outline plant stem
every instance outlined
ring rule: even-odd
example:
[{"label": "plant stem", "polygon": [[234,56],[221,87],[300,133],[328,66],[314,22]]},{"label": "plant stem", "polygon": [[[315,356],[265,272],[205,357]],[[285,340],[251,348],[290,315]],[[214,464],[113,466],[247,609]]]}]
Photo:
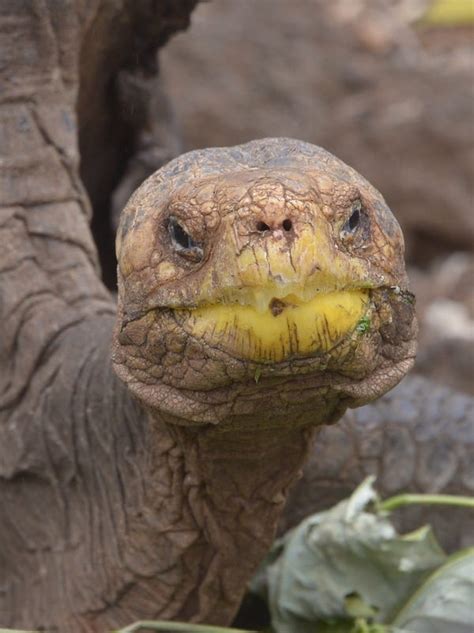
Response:
[{"label": "plant stem", "polygon": [[474,509],[474,498],[470,497],[453,495],[419,494],[401,494],[389,498],[377,504],[377,508],[382,511],[390,511],[406,505],[420,504],[433,505],[447,505],[458,506],[466,508]]},{"label": "plant stem", "polygon": [[143,629],[158,631],[169,633],[173,632],[180,633],[257,633],[254,631],[250,631],[239,629],[231,629],[223,627],[182,623],[167,621],[138,621],[124,628],[118,630],[114,633],[137,633]]}]

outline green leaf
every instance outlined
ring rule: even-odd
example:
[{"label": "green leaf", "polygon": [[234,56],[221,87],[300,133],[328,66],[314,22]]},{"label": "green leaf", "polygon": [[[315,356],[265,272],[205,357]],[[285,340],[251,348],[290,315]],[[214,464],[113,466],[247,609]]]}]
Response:
[{"label": "green leaf", "polygon": [[447,562],[429,577],[422,586],[418,589],[399,613],[393,622],[394,626],[405,629],[411,633],[471,633],[474,629],[474,548],[469,548],[450,557]]},{"label": "green leaf", "polygon": [[435,569],[445,562],[446,556],[436,541],[430,528],[426,527],[404,536],[398,535],[384,512],[370,511],[376,507],[377,497],[371,477],[359,486],[350,498],[327,511],[309,517],[277,543],[259,577],[260,588],[264,577],[273,627],[277,633],[313,633],[325,629],[314,625],[337,619],[348,620],[354,624],[354,617],[372,618],[378,622],[388,622],[415,590]]},{"label": "green leaf", "polygon": [[369,316],[365,316],[360,319],[360,320],[355,328],[358,333],[362,334],[368,332],[370,329],[371,324],[371,320]]},{"label": "green leaf", "polygon": [[313,629],[314,633],[399,633],[390,628],[380,624],[374,624],[369,622],[363,618],[358,618],[355,622],[352,620],[341,620],[323,623],[318,623]]}]

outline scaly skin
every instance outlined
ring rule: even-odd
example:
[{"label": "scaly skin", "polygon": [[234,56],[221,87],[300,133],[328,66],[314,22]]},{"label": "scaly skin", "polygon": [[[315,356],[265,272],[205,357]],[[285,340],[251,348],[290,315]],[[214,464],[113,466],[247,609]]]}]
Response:
[{"label": "scaly skin", "polygon": [[[434,384],[418,376],[411,376],[379,400],[365,407],[347,412],[338,424],[320,429],[303,472],[303,477],[292,490],[279,527],[279,532],[284,532],[308,515],[328,508],[351,494],[357,484],[369,475],[376,475],[376,487],[383,498],[405,492],[474,495],[474,398]],[[472,511],[455,507],[414,505],[395,512],[393,516],[400,530],[409,531],[429,522],[433,526],[436,536],[449,552],[474,544],[474,517]]]},{"label": "scaly skin", "polygon": [[[400,229],[379,193],[354,171],[320,148],[287,139],[268,139],[233,148],[193,152],[175,160],[147,180],[132,197],[123,214],[116,243],[119,262],[119,304],[114,350],[115,370],[147,408],[184,424],[215,423],[239,416],[250,416],[248,425],[287,423],[316,424],[337,419],[345,408],[369,402],[396,384],[413,363],[416,325],[403,262],[403,241]],[[279,316],[270,312],[273,299],[286,301],[296,295],[303,308],[320,295],[330,305],[319,313],[322,323],[312,344],[306,336],[306,314],[298,321],[298,307],[294,323],[284,338],[280,333],[271,346],[262,341],[265,319],[269,328]],[[199,260],[191,260],[172,243],[168,228],[171,217],[203,250]],[[339,291],[344,299],[352,293],[367,293],[367,304],[361,311],[359,295],[352,316],[346,320],[352,299],[340,310]],[[345,227],[356,205],[360,208],[360,225],[348,236]],[[252,326],[252,316],[241,325],[243,309],[253,311],[257,323]],[[359,318],[365,314],[367,327],[360,331]],[[227,330],[215,318],[216,309],[221,314]],[[291,222],[291,232],[281,229],[284,221]],[[270,229],[264,232],[258,231],[259,222]]]},{"label": "scaly skin", "polygon": [[[119,303],[113,350],[114,369],[148,413],[155,440],[149,448],[150,480],[149,521],[169,537],[154,535],[157,555],[166,547],[178,593],[163,593],[161,614],[212,623],[231,621],[247,579],[271,543],[288,486],[298,476],[315,426],[335,422],[349,406],[355,407],[375,399],[396,384],[413,363],[416,327],[412,297],[406,290],[401,231],[380,195],[358,174],[320,148],[287,139],[268,139],[233,148],[193,152],[175,160],[147,180],[135,193],[123,213],[116,244],[119,263]],[[187,496],[186,512],[177,523],[162,515],[163,502],[153,500],[166,478],[159,468],[166,440],[175,442],[177,472],[184,468],[177,487]],[[265,329],[290,310],[292,326],[267,342]],[[313,327],[318,333],[312,340],[306,336],[309,311],[323,316]],[[361,221],[347,236],[346,224],[357,206]],[[147,525],[133,517],[140,540],[147,537]],[[153,586],[166,583],[167,571],[162,571]],[[187,574],[176,577],[176,564],[187,567]],[[176,550],[170,553],[168,539],[172,534]],[[162,602],[155,596],[155,610]]]},{"label": "scaly skin", "polygon": [[[19,289],[6,295],[9,322],[17,348],[12,358],[23,361],[22,382],[13,382],[3,404],[8,416],[2,431],[2,556],[6,590],[0,597],[7,624],[70,631],[105,631],[140,618],[164,618],[223,623],[231,621],[250,576],[270,546],[290,484],[298,477],[316,426],[336,421],[346,409],[371,401],[395,385],[413,363],[416,328],[413,303],[406,289],[401,231],[378,193],[351,169],[319,148],[286,139],[271,139],[236,148],[197,152],[177,159],[149,179],[132,198],[123,217],[119,242],[119,302],[113,344],[113,364],[126,386],[112,377],[109,355],[113,308],[81,247],[81,239],[93,257],[90,238],[73,199],[69,205],[59,199],[49,206],[33,201],[34,213],[19,205],[23,188],[13,189],[17,206],[4,209],[2,231],[5,244],[13,245],[2,254],[5,286]],[[283,304],[265,308],[262,315],[271,322],[294,310],[293,332],[268,349],[275,358],[262,357],[257,346],[236,347],[235,340],[193,333],[195,306],[207,320],[207,306],[222,305],[232,315],[233,299],[253,308],[252,300],[273,295]],[[171,210],[201,244],[205,257],[197,262],[175,248],[166,219]],[[323,324],[313,342],[295,343],[305,323],[301,305],[312,306],[319,290],[324,297]],[[335,297],[360,293],[365,297],[364,319],[342,317]],[[251,245],[257,259],[254,267],[238,258]],[[357,206],[361,220],[349,235],[345,227]],[[23,286],[13,286],[23,265],[27,267]],[[283,237],[281,225],[291,218],[291,235]],[[270,226],[267,232],[254,231],[257,221]],[[27,312],[15,311],[20,293]],[[266,252],[271,254],[271,264],[261,273]],[[47,124],[55,110],[40,112]],[[300,257],[300,266],[293,267],[293,255]]]},{"label": "scaly skin", "polygon": [[[238,148],[206,151],[184,156],[157,173],[134,196],[123,218],[119,243],[120,293],[118,310],[100,280],[95,247],[88,226],[90,207],[79,177],[76,106],[81,56],[90,67],[94,105],[106,103],[100,71],[104,58],[120,63],[114,55],[93,56],[93,43],[113,49],[112,25],[128,32],[141,23],[151,43],[165,35],[176,3],[145,5],[159,16],[156,21],[135,15],[137,3],[100,3],[73,3],[64,12],[54,3],[9,3],[0,17],[2,53],[10,62],[2,68],[1,127],[5,131],[0,164],[0,251],[2,336],[0,340],[0,610],[2,625],[76,632],[109,630],[140,618],[160,617],[224,623],[231,620],[249,577],[271,543],[289,486],[298,476],[317,426],[334,421],[348,408],[373,400],[396,384],[412,364],[416,328],[403,265],[403,244],[399,228],[379,194],[351,169],[319,148],[285,139],[258,142]],[[294,326],[287,337],[266,345],[262,355],[255,343],[266,327],[250,334],[251,346],[198,329],[195,322],[212,321],[208,308],[223,307],[229,320],[233,307],[232,300],[263,313],[264,325],[292,313]],[[176,252],[164,223],[169,207],[204,250],[201,262]],[[321,319],[313,343],[304,333],[303,309],[319,296],[325,296],[325,308],[314,306]],[[344,292],[350,317],[344,321],[335,292]],[[358,204],[362,220],[352,231],[346,225]],[[363,298],[363,318],[357,321],[361,303],[353,305],[351,292]],[[113,325],[114,366],[122,381],[112,371],[110,349]],[[255,222],[267,224],[269,231],[259,231]],[[246,254],[256,252],[255,267]]]}]

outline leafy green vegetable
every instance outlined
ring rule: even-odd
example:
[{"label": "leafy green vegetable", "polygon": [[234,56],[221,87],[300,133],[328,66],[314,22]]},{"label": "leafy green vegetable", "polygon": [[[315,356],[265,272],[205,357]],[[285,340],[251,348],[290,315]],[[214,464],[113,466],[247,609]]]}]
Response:
[{"label": "leafy green vegetable", "polygon": [[370,330],[371,322],[370,317],[366,316],[365,316],[360,319],[360,320],[355,328],[357,332],[362,334],[367,332]]},{"label": "leafy green vegetable", "polygon": [[414,633],[472,633],[474,629],[474,547],[452,555],[446,563],[433,573],[408,601],[395,618],[392,625]]},{"label": "leafy green vegetable", "polygon": [[355,620],[340,620],[329,623],[318,623],[315,628],[313,628],[314,633],[393,633],[397,633],[399,632],[382,624],[369,622],[364,618],[358,618]]},{"label": "leafy green vegetable", "polygon": [[[447,558],[427,525],[409,534],[399,535],[389,521],[389,512],[401,506],[421,503],[457,505],[473,509],[473,498],[445,495],[401,494],[381,502],[373,486],[374,478],[369,476],[349,498],[328,511],[313,515],[276,542],[251,584],[251,590],[266,597],[273,623],[267,633],[472,633],[474,629],[474,547]],[[140,621],[121,629],[115,633],[136,633],[150,631],[166,633],[257,633],[224,627],[165,621]],[[0,629],[0,633],[27,633],[31,632]]]},{"label": "leafy green vegetable", "polygon": [[276,544],[256,584],[265,587],[275,633],[313,633],[326,630],[321,625],[335,619],[352,621],[361,617],[379,622],[387,622],[423,581],[446,560],[446,556],[436,541],[430,528],[425,527],[405,536],[398,535],[384,512],[370,511],[371,507],[376,508],[377,495],[373,487],[373,478],[369,478],[357,488],[353,495],[330,510],[309,517]]}]

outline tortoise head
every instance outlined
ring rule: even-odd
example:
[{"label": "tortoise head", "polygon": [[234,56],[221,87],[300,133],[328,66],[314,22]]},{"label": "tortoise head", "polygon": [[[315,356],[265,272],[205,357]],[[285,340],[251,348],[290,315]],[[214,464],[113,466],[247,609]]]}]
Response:
[{"label": "tortoise head", "polygon": [[225,422],[224,427],[241,424],[315,424],[336,419],[347,406],[358,406],[383,394],[400,380],[413,363],[416,331],[413,296],[407,290],[401,229],[380,194],[359,174],[321,148],[289,139],[267,139],[236,147],[195,151],[176,159],[150,177],[133,195],[122,215],[117,240],[119,304],[113,356],[116,371],[145,406],[174,422],[186,424]]}]

